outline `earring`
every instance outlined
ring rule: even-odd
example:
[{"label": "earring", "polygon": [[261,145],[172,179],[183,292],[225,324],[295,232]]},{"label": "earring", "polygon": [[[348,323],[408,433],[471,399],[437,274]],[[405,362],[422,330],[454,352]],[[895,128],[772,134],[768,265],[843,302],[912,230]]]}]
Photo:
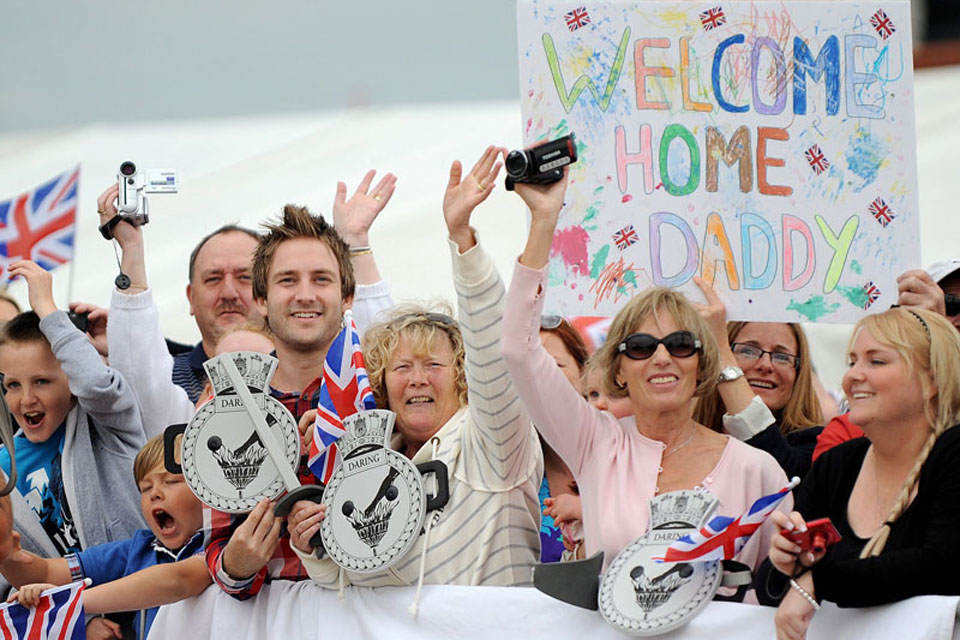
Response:
[{"label": "earring", "polygon": [[615,384],[618,389],[622,390],[626,390],[627,386],[625,382],[623,382],[618,379],[619,380],[615,380]]}]

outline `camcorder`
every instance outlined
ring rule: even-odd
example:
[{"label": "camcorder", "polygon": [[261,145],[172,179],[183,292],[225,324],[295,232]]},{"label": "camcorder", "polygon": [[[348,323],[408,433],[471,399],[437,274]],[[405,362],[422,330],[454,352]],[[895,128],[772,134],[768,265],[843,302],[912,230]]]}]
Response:
[{"label": "camcorder", "polygon": [[944,296],[945,300],[945,316],[951,317],[960,314],[960,297],[946,292]]},{"label": "camcorder", "polygon": [[146,169],[140,170],[132,161],[125,161],[120,166],[117,176],[119,189],[117,202],[118,216],[127,222],[135,226],[140,226],[149,222],[149,203],[145,194],[156,193],[177,193],[177,178],[175,169]]},{"label": "camcorder", "polygon": [[555,183],[563,178],[563,167],[577,161],[576,143],[574,133],[569,134],[541,145],[522,150],[511,151],[507,156],[505,162],[506,177],[505,182],[506,189],[512,191],[516,183],[539,184],[543,185]]}]

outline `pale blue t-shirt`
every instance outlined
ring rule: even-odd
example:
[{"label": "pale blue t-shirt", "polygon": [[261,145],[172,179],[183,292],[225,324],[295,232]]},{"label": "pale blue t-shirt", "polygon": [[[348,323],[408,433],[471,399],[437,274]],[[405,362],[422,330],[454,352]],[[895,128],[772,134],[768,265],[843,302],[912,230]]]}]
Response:
[{"label": "pale blue t-shirt", "polygon": [[[15,453],[17,464],[17,489],[37,516],[50,539],[61,555],[81,550],[80,540],[64,492],[61,462],[65,433],[64,423],[43,443],[33,443],[21,434],[14,438]],[[0,447],[0,463],[5,473],[10,474],[10,461],[9,454],[5,447]]]}]

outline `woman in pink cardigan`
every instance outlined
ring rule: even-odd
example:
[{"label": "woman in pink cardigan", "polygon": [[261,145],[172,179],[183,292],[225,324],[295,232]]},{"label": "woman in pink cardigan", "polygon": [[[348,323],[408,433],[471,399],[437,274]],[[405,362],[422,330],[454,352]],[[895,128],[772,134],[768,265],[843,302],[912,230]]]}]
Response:
[{"label": "woman in pink cardigan", "polygon": [[[692,418],[693,398],[712,390],[719,381],[718,349],[708,327],[682,294],[663,288],[652,288],[633,298],[614,319],[606,343],[597,354],[610,395],[629,398],[634,415],[618,420],[610,412],[596,410],[573,389],[540,342],[538,335],[552,241],[566,190],[566,176],[561,182],[543,186],[516,184],[516,191],[529,207],[532,217],[528,241],[516,267],[507,300],[502,345],[508,369],[537,429],[573,472],[581,492],[586,551],[588,556],[603,550],[605,568],[625,546],[647,531],[649,519],[648,501],[657,494],[684,489],[708,490],[720,500],[717,514],[736,518],[758,498],[777,491],[788,483],[784,472],[769,454],[698,424]],[[774,530],[768,522],[736,558],[755,569],[765,558]],[[788,497],[780,508],[789,513],[793,501]]]}]

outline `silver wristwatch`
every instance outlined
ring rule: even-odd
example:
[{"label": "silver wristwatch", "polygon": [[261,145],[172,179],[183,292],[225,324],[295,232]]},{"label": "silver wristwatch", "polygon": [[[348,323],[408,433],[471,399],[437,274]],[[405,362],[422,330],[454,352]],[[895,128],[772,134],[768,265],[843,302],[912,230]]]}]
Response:
[{"label": "silver wristwatch", "polygon": [[744,372],[740,367],[734,366],[726,366],[719,372],[718,381],[721,383],[734,381],[744,376]]}]

